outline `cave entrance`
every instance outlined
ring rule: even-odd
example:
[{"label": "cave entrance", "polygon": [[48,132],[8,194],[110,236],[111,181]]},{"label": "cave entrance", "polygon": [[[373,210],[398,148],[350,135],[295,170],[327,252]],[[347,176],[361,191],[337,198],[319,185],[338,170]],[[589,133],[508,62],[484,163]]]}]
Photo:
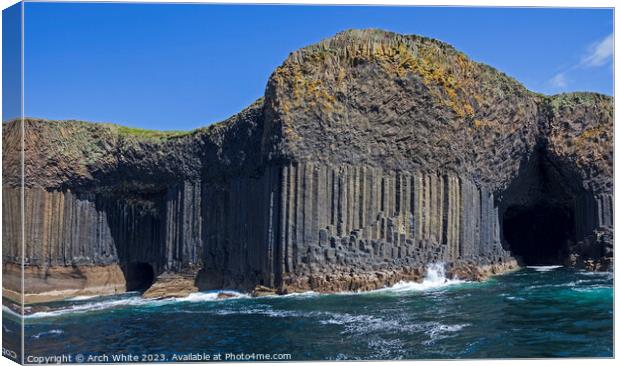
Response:
[{"label": "cave entrance", "polygon": [[155,277],[153,267],[149,263],[141,262],[133,262],[128,265],[125,272],[126,286],[127,291],[144,291],[148,289],[153,283]]},{"label": "cave entrance", "polygon": [[552,265],[561,264],[565,261],[571,241],[575,241],[575,203],[577,188],[572,184],[573,179],[560,171],[557,164],[548,158],[544,144],[540,144],[531,157],[521,168],[519,173],[502,196],[500,205],[502,244],[524,265]]},{"label": "cave entrance", "polygon": [[507,209],[503,218],[503,226],[504,238],[507,242],[512,253],[527,265],[540,265],[561,264],[566,254],[567,243],[574,235],[574,219],[572,210],[565,206],[554,206],[544,202],[540,202],[532,206],[527,207],[519,206],[512,206]]}]

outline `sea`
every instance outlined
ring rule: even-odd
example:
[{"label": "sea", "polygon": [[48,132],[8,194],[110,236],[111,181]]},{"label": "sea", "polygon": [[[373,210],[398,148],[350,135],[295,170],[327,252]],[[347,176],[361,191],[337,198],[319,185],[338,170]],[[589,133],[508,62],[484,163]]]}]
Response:
[{"label": "sea", "polygon": [[[557,266],[528,267],[480,282],[471,282],[446,279],[442,264],[431,266],[423,283],[399,283],[390,288],[360,293],[321,294],[312,292],[290,295],[253,298],[245,294],[225,290],[197,293],[181,299],[145,300],[137,293],[103,297],[82,297],[39,305],[26,309],[30,314],[25,316],[25,361],[50,362],[56,357],[65,357],[64,362],[97,363],[144,361],[263,361],[443,359],[595,357],[613,357],[613,274],[580,271]],[[3,307],[3,337],[15,337],[21,325],[19,317],[7,307]],[[223,298],[222,293],[236,297]]]}]

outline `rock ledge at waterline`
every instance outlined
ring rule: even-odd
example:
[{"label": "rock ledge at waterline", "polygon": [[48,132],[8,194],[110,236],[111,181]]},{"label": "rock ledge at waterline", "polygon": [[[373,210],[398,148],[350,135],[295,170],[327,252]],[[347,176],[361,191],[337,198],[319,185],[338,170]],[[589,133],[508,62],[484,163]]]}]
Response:
[{"label": "rock ledge at waterline", "polygon": [[20,243],[20,122],[3,124],[3,227],[4,295],[12,299],[20,290],[20,263],[24,260],[27,303],[87,294],[106,294],[146,288],[145,296],[180,296],[194,291],[225,288],[262,293],[285,293],[311,290],[324,292],[366,290],[387,286],[402,280],[421,281],[430,262],[445,262],[448,274],[475,280],[525,264],[560,264],[592,270],[610,270],[613,256],[613,98],[599,94],[576,93],[547,96],[530,92],[513,79],[487,65],[474,62],[449,45],[432,39],[373,30],[351,30],[292,53],[270,77],[264,97],[226,121],[185,133],[138,130],[111,124],[25,119],[25,218],[24,259]]}]

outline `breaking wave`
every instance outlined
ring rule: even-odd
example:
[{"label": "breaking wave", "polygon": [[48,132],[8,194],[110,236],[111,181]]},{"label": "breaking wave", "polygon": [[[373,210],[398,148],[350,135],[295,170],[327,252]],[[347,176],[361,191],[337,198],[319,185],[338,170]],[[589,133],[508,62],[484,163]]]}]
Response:
[{"label": "breaking wave", "polygon": [[20,314],[16,312],[12,309],[6,306],[7,305],[2,305],[2,309],[4,313],[5,312],[9,314],[17,317],[21,317],[21,314]]},{"label": "breaking wave", "polygon": [[[77,314],[95,311],[99,311],[117,308],[155,306],[162,306],[171,304],[184,302],[191,303],[215,301],[223,301],[231,299],[248,298],[249,295],[232,291],[222,290],[224,291],[214,291],[193,293],[186,297],[180,298],[156,299],[147,299],[136,296],[120,299],[105,300],[93,302],[84,302],[88,299],[80,300],[69,300],[81,302],[78,304],[74,304],[58,308],[35,312],[25,315],[24,318],[35,319]],[[7,311],[17,316],[21,316],[4,305],[3,305],[3,311]]]},{"label": "breaking wave", "polygon": [[526,268],[534,269],[535,271],[540,272],[545,272],[549,271],[563,267],[564,266],[558,265],[551,265],[549,266],[527,266]]},{"label": "breaking wave", "polygon": [[397,293],[410,292],[434,290],[465,283],[468,281],[456,279],[448,279],[445,274],[445,267],[443,263],[433,263],[428,266],[426,276],[421,283],[410,281],[401,281],[390,287],[385,288],[372,291],[370,292],[386,292]]}]

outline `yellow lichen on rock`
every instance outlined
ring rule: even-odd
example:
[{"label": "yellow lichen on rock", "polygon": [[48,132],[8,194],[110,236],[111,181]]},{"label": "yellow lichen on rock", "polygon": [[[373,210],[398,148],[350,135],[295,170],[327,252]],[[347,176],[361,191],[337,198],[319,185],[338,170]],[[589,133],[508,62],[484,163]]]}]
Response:
[{"label": "yellow lichen on rock", "polygon": [[[452,110],[458,118],[472,117],[476,112],[469,99],[480,100],[480,95],[472,93],[472,85],[476,84],[472,78],[476,64],[461,53],[457,52],[440,42],[416,37],[410,38],[406,36],[384,39],[380,38],[370,41],[362,37],[358,39],[356,32],[350,32],[347,45],[340,48],[337,40],[329,40],[293,53],[285,63],[276,73],[275,77],[280,80],[279,76],[290,75],[294,81],[292,88],[292,95],[296,106],[319,109],[329,112],[334,108],[335,98],[332,92],[323,81],[341,86],[350,72],[357,66],[369,63],[376,63],[389,75],[405,78],[412,74],[417,75],[433,97],[441,104]],[[320,75],[321,79],[306,79],[309,75]],[[287,111],[292,108],[287,104]],[[365,31],[372,34],[373,30]]]}]

